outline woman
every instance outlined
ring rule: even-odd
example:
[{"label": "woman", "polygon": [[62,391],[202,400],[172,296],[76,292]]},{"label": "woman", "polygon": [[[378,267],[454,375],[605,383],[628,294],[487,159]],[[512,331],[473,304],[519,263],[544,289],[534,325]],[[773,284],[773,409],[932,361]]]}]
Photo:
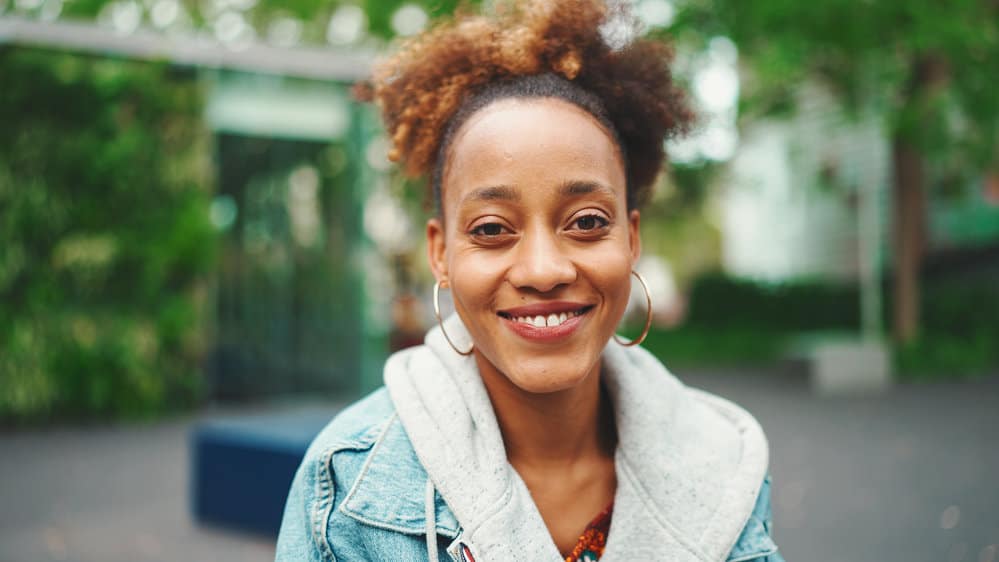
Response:
[{"label": "woman", "polygon": [[610,16],[604,3],[594,0],[535,1],[502,6],[493,17],[463,17],[424,33],[379,67],[364,94],[379,103],[394,144],[393,156],[414,176],[429,176],[437,212],[426,229],[436,305],[440,289],[449,289],[457,313],[429,332],[424,345],[394,354],[385,365],[385,387],[341,413],[314,441],[292,485],[278,546],[277,560],[644,561],[780,561],[770,537],[766,440],[752,416],[722,399],[682,386],[652,355],[613,335],[629,298],[634,265],[640,254],[639,209],[662,166],[664,139],[683,130],[691,118],[668,70],[669,51],[659,43],[638,40],[613,49],[600,32]]}]

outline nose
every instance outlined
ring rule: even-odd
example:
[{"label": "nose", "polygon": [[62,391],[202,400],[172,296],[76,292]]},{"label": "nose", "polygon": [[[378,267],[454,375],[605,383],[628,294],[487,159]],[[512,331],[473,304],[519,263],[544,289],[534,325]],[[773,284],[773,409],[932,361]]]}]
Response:
[{"label": "nose", "polygon": [[531,232],[525,233],[518,243],[514,258],[515,262],[509,270],[508,279],[516,288],[531,289],[544,293],[563,285],[569,284],[576,280],[577,272],[575,265],[560,245],[554,233],[543,231],[546,229],[535,229]]}]

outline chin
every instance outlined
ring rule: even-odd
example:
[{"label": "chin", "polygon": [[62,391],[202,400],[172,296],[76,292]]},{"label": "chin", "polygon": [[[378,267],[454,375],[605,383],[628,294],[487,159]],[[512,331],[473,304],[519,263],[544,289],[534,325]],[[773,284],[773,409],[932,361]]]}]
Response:
[{"label": "chin", "polygon": [[508,380],[522,391],[534,394],[547,394],[566,390],[576,387],[588,378],[592,368],[581,368],[580,362],[568,357],[551,360],[521,362],[518,367],[504,371]]}]

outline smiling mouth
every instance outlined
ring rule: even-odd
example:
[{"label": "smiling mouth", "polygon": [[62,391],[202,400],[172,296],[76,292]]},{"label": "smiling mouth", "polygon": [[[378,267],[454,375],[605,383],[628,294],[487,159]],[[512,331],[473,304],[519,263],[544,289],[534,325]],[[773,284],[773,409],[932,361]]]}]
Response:
[{"label": "smiling mouth", "polygon": [[546,314],[516,314],[503,311],[496,313],[501,317],[514,322],[537,328],[555,327],[559,326],[573,318],[583,315],[592,309],[592,304],[571,310],[565,310],[558,312],[550,312]]}]

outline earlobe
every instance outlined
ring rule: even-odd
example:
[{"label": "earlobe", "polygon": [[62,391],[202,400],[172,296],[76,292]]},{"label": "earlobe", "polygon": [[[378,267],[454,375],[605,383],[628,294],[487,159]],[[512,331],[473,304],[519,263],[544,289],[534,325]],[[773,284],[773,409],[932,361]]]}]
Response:
[{"label": "earlobe", "polygon": [[633,266],[638,263],[641,253],[640,222],[640,212],[636,209],[629,211],[629,243]]},{"label": "earlobe", "polygon": [[429,265],[436,280],[446,287],[447,281],[446,240],[444,228],[442,222],[437,218],[432,218],[428,220],[426,230],[428,258]]}]

